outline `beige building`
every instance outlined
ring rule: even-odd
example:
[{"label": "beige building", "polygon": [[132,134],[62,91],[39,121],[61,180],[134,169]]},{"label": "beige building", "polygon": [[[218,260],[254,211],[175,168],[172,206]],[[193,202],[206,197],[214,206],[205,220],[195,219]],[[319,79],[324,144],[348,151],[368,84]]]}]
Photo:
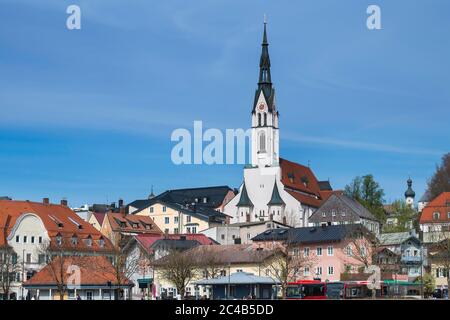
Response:
[{"label": "beige building", "polygon": [[145,200],[136,200],[128,205],[128,212],[133,215],[146,216],[151,217],[155,223],[163,232],[172,234],[185,233],[197,233],[203,230],[216,226],[222,225],[228,221],[227,216],[221,212],[225,204],[235,196],[233,192],[229,187],[223,186],[221,187],[214,187],[200,188],[169,190],[155,197]]}]

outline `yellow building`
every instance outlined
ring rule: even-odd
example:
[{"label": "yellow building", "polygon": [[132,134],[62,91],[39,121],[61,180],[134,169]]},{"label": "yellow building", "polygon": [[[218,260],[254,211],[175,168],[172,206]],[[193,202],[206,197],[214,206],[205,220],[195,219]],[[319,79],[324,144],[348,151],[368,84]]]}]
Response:
[{"label": "yellow building", "polygon": [[223,186],[219,187],[215,187],[169,190],[155,197],[145,200],[136,200],[128,205],[128,213],[135,215],[139,215],[151,217],[155,223],[163,232],[172,234],[183,233],[196,233],[218,225],[222,225],[228,221],[227,216],[221,212],[225,204],[234,197],[234,192],[228,187]]}]

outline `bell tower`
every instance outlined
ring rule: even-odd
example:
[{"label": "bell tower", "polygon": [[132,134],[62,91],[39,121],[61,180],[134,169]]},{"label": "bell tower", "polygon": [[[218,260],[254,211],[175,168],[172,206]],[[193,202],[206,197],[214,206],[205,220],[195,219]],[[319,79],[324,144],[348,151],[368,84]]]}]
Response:
[{"label": "bell tower", "polygon": [[263,167],[279,166],[279,134],[278,121],[279,115],[276,107],[275,90],[272,85],[270,65],[270,59],[268,49],[267,33],[266,28],[267,22],[264,20],[264,27],[262,49],[260,60],[260,68],[258,85],[255,94],[252,112],[252,128],[251,135],[252,143],[251,162],[252,166]]}]

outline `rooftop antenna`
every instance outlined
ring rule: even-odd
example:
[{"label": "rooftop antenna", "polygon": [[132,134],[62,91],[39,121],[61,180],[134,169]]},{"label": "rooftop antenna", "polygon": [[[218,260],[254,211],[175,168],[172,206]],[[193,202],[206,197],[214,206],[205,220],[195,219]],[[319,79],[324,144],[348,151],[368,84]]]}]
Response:
[{"label": "rooftop antenna", "polygon": [[267,18],[265,12],[264,15],[264,24],[267,24]]},{"label": "rooftop antenna", "polygon": [[312,161],[308,160],[308,168],[310,168],[310,162]]}]

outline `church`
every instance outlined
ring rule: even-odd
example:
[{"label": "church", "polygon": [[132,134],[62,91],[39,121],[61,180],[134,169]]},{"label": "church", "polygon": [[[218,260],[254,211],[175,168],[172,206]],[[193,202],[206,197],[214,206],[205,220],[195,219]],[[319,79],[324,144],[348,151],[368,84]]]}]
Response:
[{"label": "church", "polygon": [[259,78],[251,113],[251,163],[244,168],[244,180],[237,194],[224,208],[224,213],[231,216],[231,223],[240,223],[262,221],[278,221],[285,224],[296,227],[308,226],[308,219],[311,215],[333,192],[329,181],[319,181],[309,167],[281,158],[279,154],[280,134],[278,109],[271,77],[271,70],[266,27],[266,21],[264,27],[260,65]]}]

